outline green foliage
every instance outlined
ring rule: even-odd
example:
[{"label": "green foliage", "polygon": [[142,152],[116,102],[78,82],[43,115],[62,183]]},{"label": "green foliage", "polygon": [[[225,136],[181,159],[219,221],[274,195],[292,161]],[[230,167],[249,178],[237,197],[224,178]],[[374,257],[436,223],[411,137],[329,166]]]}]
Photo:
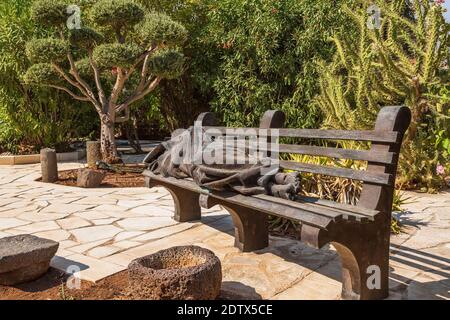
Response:
[{"label": "green foliage", "polygon": [[75,62],[75,65],[81,77],[91,79],[92,77],[92,70],[89,59],[88,58],[84,58]]},{"label": "green foliage", "polygon": [[26,46],[26,53],[28,57],[32,62],[37,63],[53,62],[57,63],[62,62],[66,58],[69,51],[69,46],[67,42],[63,40],[54,38],[46,38],[44,39],[34,39],[28,42]]},{"label": "green foliage", "polygon": [[59,295],[60,293],[60,299],[66,301],[72,301],[76,299],[74,297],[70,295],[66,295],[65,289],[65,285],[63,281],[60,286],[60,290]]},{"label": "green foliage", "polygon": [[333,40],[337,49],[333,63],[320,63],[322,75],[320,79],[321,93],[316,102],[325,116],[324,127],[342,129],[366,129],[372,127],[376,116],[380,108],[387,105],[405,105],[411,108],[413,119],[402,148],[398,181],[406,187],[424,187],[431,191],[438,187],[442,179],[436,177],[435,168],[438,163],[445,163],[449,161],[448,155],[438,150],[436,136],[442,141],[450,137],[449,112],[449,103],[440,94],[448,84],[449,37],[450,25],[443,20],[442,7],[427,0],[415,0],[410,2],[379,0],[375,1],[383,15],[380,29],[367,29],[367,7],[370,2],[361,0],[358,6],[348,7],[345,11],[358,29],[357,37],[334,36]]},{"label": "green foliage", "polygon": [[[187,38],[187,31],[182,25],[174,21],[167,15],[147,12],[147,17],[141,5],[133,0],[75,0],[75,4],[80,6],[82,17],[82,28],[73,30],[67,25],[49,27],[49,23],[43,24],[47,27],[46,31],[54,37],[29,41],[26,52],[32,63],[51,63],[54,69],[42,64],[33,65],[24,76],[25,83],[29,84],[50,86],[61,91],[79,101],[89,101],[98,113],[101,124],[101,143],[104,160],[113,162],[119,159],[115,141],[115,122],[120,122],[125,119],[117,113],[126,112],[126,122],[132,104],[137,102],[156,89],[157,85],[165,78],[172,79],[179,77],[184,70],[184,56],[178,51]],[[32,9],[32,16],[39,17],[38,22],[46,18],[43,8],[51,3],[37,0]],[[65,81],[57,85],[52,82],[55,70]],[[58,21],[61,7],[49,13],[51,19]]]},{"label": "green foliage", "polygon": [[21,81],[30,65],[25,53],[25,43],[34,38],[50,36],[45,30],[36,26],[31,18],[30,11],[32,0],[7,0],[0,3],[0,59],[0,152],[8,151],[16,153],[21,152],[37,152],[42,147],[56,147],[58,151],[62,151],[67,147],[68,141],[88,135],[95,127],[95,123],[89,120],[96,116],[92,110],[82,103],[75,103],[67,95],[40,87],[30,87]]},{"label": "green foliage", "polygon": [[138,57],[144,52],[144,49],[137,45],[132,43],[128,44],[114,43],[109,43],[105,44],[102,44],[96,47],[93,52],[93,57],[97,64],[101,67],[121,67],[126,68],[132,66],[135,62]]},{"label": "green foliage", "polygon": [[394,193],[393,201],[393,205],[392,210],[395,211],[404,211],[404,206],[407,204],[411,203],[411,197],[406,196],[405,194],[402,190],[398,189],[396,189]]},{"label": "green foliage", "polygon": [[38,63],[40,64],[35,64],[30,67],[27,71],[23,77],[23,79],[26,84],[47,85],[52,85],[56,84],[61,83],[63,79],[60,76],[54,69],[52,65],[47,63]]},{"label": "green foliage", "polygon": [[221,115],[227,125],[256,125],[264,111],[268,109],[281,109],[288,115],[288,125],[299,127],[316,127],[319,120],[317,108],[310,101],[319,90],[316,80],[319,74],[315,59],[330,59],[334,51],[333,45],[327,42],[329,36],[343,29],[350,36],[353,31],[348,18],[341,13],[341,4],[353,1],[349,0],[332,1],[323,0],[286,1],[280,0],[205,0],[201,1],[157,0],[138,0],[142,5],[151,10],[165,13],[184,25],[190,36],[182,51],[187,60],[185,72],[180,79],[162,82],[160,86],[161,100],[161,111],[169,129],[190,126],[199,112],[208,111],[209,106]]},{"label": "green foliage", "polygon": [[[142,55],[153,46],[158,45],[149,62],[153,69],[152,74],[172,79],[177,77],[182,73],[184,60],[183,55],[173,50],[167,50],[167,46],[178,47],[183,44],[187,37],[187,31],[182,25],[174,21],[167,15],[155,13],[151,13],[144,17],[144,12],[140,5],[134,1],[126,0],[102,0],[98,1],[78,1],[77,4],[82,6],[84,12],[90,12],[84,20],[82,29],[66,30],[59,30],[57,34],[61,39],[48,38],[32,40],[27,45],[27,53],[32,62],[51,62],[57,64],[59,68],[67,72],[69,65],[66,59],[70,49],[67,43],[71,43],[70,54],[78,60],[74,65],[79,75],[85,78],[88,83],[95,87],[94,76],[94,69],[86,54],[92,51],[92,58],[101,73],[101,79],[104,88],[112,88],[114,68],[127,69],[131,68],[138,69],[142,67]],[[34,76],[48,81],[52,77],[48,68],[39,74],[35,66],[25,77],[29,83],[37,83],[30,78]],[[32,16],[43,15],[42,8],[49,5],[48,1],[37,0],[33,6],[32,11]],[[133,74],[127,77],[131,81],[123,87],[132,92],[131,84],[137,84],[139,79]],[[113,28],[112,33],[104,28],[93,29],[86,25],[90,21],[102,27],[109,26]]]},{"label": "green foliage", "polygon": [[173,21],[168,15],[158,13],[147,14],[143,23],[137,26],[137,32],[141,40],[145,43],[151,43],[155,45],[161,45],[174,46],[183,44],[187,38],[187,30],[180,23]]},{"label": "green foliage", "polygon": [[101,43],[103,39],[103,37],[93,29],[85,27],[80,28],[82,29],[74,29],[69,32],[69,41],[73,46],[89,50],[93,48]]},{"label": "green foliage", "polygon": [[179,128],[185,128],[192,125],[199,113],[210,110],[209,103],[215,93],[212,84],[217,76],[220,63],[220,49],[205,36],[209,22],[208,14],[212,3],[218,1],[204,0],[181,1],[177,0],[138,0],[146,9],[152,12],[162,12],[184,26],[189,34],[189,38],[180,49],[185,57],[184,72],[180,78],[171,80],[165,79],[161,81],[158,91],[159,97],[159,107],[157,115],[163,129],[169,132]]},{"label": "green foliage", "polygon": [[318,70],[314,60],[331,58],[334,50],[327,38],[342,29],[351,35],[352,29],[349,25],[349,19],[342,14],[341,5],[349,1],[310,0],[300,1],[246,0],[225,0],[211,3],[208,14],[209,22],[203,42],[212,42],[220,51],[220,63],[217,77],[213,83],[216,96],[212,103],[213,110],[221,113],[227,125],[257,125],[262,114],[269,109],[279,109],[285,111],[289,126],[302,127],[315,127],[318,121],[317,112],[311,100],[319,90],[317,84]]},{"label": "green foliage", "polygon": [[140,6],[134,2],[129,0],[100,0],[93,5],[90,11],[91,18],[98,26],[110,26],[115,31],[120,31],[124,28],[130,29],[144,18],[144,12]]},{"label": "green foliage", "polygon": [[[405,205],[411,202],[409,201],[412,197],[407,197],[402,190],[396,189],[394,193],[393,202],[393,206],[392,210],[398,212],[404,212],[404,205]],[[402,231],[402,225],[397,218],[393,216],[391,220],[391,232],[395,234],[400,234]]]},{"label": "green foliage", "polygon": [[183,73],[183,69],[185,60],[183,55],[179,52],[174,50],[164,50],[159,52],[152,56],[149,63],[151,72],[154,74],[167,79],[172,79],[177,78]]},{"label": "green foliage", "polygon": [[422,116],[422,120],[415,136],[414,140],[410,140],[404,145],[400,160],[401,165],[397,181],[403,184],[405,188],[421,189],[422,191],[432,193],[445,186],[445,182],[436,170],[439,164],[446,164],[450,163],[450,159],[446,143],[450,136],[449,128],[450,123],[447,119],[444,121],[438,119],[432,113]]},{"label": "green foliage", "polygon": [[69,2],[64,0],[41,0],[33,2],[31,9],[32,14],[31,16],[34,21],[40,24],[48,26],[56,26],[64,24],[68,18],[67,9]]},{"label": "green foliage", "polygon": [[[11,125],[11,120],[7,111],[5,108],[1,107],[0,110],[0,153],[7,152],[15,151],[17,147],[16,139],[13,137],[17,137],[20,133],[15,127]],[[0,97],[1,101],[5,99]]]},{"label": "green foliage", "polygon": [[448,68],[443,70],[447,72],[447,76],[442,75],[442,79],[444,79],[445,84],[441,84],[431,87],[430,92],[427,96],[434,103],[436,110],[434,114],[436,124],[433,130],[433,135],[434,145],[436,149],[441,155],[441,159],[449,159],[447,162],[450,163],[450,135],[448,128],[450,127],[450,123],[449,119],[450,113],[450,85],[448,73]]}]

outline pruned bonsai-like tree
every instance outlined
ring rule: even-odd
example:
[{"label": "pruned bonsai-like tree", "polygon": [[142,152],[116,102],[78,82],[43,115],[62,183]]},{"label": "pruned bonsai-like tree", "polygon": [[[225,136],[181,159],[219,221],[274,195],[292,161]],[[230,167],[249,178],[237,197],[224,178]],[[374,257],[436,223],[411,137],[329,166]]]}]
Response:
[{"label": "pruned bonsai-like tree", "polygon": [[115,143],[114,128],[119,115],[127,112],[132,104],[154,91],[163,78],[177,78],[183,73],[184,57],[179,51],[180,46],[187,40],[187,31],[182,25],[170,19],[167,15],[156,13],[147,13],[132,0],[98,0],[88,7],[83,7],[81,14],[81,21],[74,21],[77,7],[72,6],[69,0],[37,0],[32,7],[32,17],[37,23],[45,25],[55,34],[51,37],[42,39],[34,39],[27,43],[26,50],[27,56],[33,64],[23,77],[25,84],[51,87],[63,91],[78,100],[89,102],[95,107],[101,122],[101,149],[104,160],[111,163],[118,161],[118,155]]}]

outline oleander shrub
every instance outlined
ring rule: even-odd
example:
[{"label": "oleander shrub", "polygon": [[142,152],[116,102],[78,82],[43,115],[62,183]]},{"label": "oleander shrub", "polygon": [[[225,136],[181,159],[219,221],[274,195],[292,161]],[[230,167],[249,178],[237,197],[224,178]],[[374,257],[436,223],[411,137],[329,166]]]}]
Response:
[{"label": "oleander shrub", "polygon": [[331,59],[335,50],[332,44],[328,41],[329,37],[342,31],[351,37],[352,27],[348,18],[341,10],[342,5],[353,1],[306,0],[302,1],[260,0],[224,0],[212,3],[208,14],[209,22],[204,42],[211,42],[220,49],[220,59],[217,78],[213,82],[215,96],[211,104],[213,109],[222,115],[224,122],[229,125],[241,126],[257,125],[262,114],[269,109],[283,110],[287,116],[287,125],[294,127],[316,127],[320,119],[317,107],[311,103],[313,98],[319,91],[317,79],[320,74],[315,60],[321,59],[326,60]]},{"label": "oleander shrub", "polygon": [[343,29],[348,35],[352,34],[350,21],[341,11],[342,4],[353,2],[349,0],[330,1],[324,0],[286,1],[278,0],[213,0],[195,1],[161,0],[154,1],[138,0],[147,8],[171,15],[183,24],[189,31],[189,40],[182,50],[187,59],[185,73],[177,80],[162,80],[159,90],[161,99],[160,111],[170,129],[190,126],[200,112],[212,110],[217,112],[225,124],[234,126],[243,125],[256,125],[264,111],[268,109],[282,109],[288,116],[288,125],[300,127],[317,126],[320,119],[319,113],[316,106],[310,103],[313,97],[319,92],[317,83],[318,73],[315,59],[330,59],[335,49],[328,41],[328,37]]}]

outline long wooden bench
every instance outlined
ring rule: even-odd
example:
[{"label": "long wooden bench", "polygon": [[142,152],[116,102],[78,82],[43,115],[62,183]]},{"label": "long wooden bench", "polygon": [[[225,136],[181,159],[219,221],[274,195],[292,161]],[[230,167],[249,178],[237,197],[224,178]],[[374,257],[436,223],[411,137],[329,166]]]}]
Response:
[{"label": "long wooden bench", "polygon": [[[268,247],[268,214],[293,220],[301,223],[300,240],[313,247],[320,248],[329,242],[334,246],[341,258],[342,266],[342,299],[380,299],[388,297],[389,251],[391,214],[396,173],[400,149],[404,135],[410,123],[411,113],[408,107],[395,106],[382,108],[379,113],[373,130],[358,131],[297,129],[283,129],[285,115],[279,111],[267,111],[262,118],[259,129],[276,129],[280,137],[302,138],[302,142],[308,139],[349,140],[370,142],[370,150],[355,150],[307,145],[279,144],[279,153],[294,153],[325,157],[367,161],[367,171],[280,160],[280,167],[289,170],[347,178],[362,181],[363,187],[361,196],[357,205],[348,205],[320,199],[297,196],[293,201],[265,195],[246,196],[232,192],[205,190],[189,180],[156,175],[148,170],[144,172],[147,187],[163,186],[169,190],[175,202],[175,220],[183,222],[201,219],[201,207],[210,208],[219,204],[231,214],[235,228],[235,245],[243,251],[253,251]],[[202,113],[196,122],[206,128],[214,127],[219,130],[225,130],[217,124],[213,113]]]}]

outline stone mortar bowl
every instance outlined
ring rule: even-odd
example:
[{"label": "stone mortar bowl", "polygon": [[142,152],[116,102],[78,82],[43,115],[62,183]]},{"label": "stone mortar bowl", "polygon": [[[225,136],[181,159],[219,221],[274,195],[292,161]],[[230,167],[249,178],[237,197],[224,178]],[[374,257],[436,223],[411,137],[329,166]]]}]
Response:
[{"label": "stone mortar bowl", "polygon": [[128,265],[129,287],[130,296],[134,299],[165,300],[210,300],[215,299],[219,296],[222,279],[221,263],[217,256],[211,251],[197,246],[177,246],[146,256],[134,260]]}]

